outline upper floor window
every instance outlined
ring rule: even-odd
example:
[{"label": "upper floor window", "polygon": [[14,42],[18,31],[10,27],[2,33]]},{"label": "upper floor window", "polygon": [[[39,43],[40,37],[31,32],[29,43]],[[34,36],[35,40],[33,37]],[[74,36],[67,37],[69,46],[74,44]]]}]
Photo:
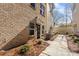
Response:
[{"label": "upper floor window", "polygon": [[45,8],[43,4],[41,2],[40,5],[40,14],[43,16],[45,16]]},{"label": "upper floor window", "polygon": [[31,3],[32,8],[35,9],[36,5],[35,7],[35,3]]}]

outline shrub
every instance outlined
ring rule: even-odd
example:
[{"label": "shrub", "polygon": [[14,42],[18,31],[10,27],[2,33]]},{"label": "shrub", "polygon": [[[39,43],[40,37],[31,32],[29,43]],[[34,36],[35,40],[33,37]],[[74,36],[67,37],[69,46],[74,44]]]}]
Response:
[{"label": "shrub", "polygon": [[66,32],[66,36],[67,35],[70,33]]},{"label": "shrub", "polygon": [[78,37],[75,35],[68,35],[74,40],[76,40]]},{"label": "shrub", "polygon": [[76,43],[79,43],[79,39],[74,39],[75,44]]},{"label": "shrub", "polygon": [[73,37],[72,35],[72,39],[75,39],[74,35]]},{"label": "shrub", "polygon": [[47,33],[44,40],[50,40],[51,36],[51,34]]},{"label": "shrub", "polygon": [[70,36],[75,36],[70,34],[69,36],[72,37]]},{"label": "shrub", "polygon": [[24,45],[22,46],[21,46],[20,50],[20,54],[24,54],[25,53],[29,50],[29,46],[28,45]]},{"label": "shrub", "polygon": [[38,43],[40,45],[42,42],[43,41],[38,41],[37,45]]},{"label": "shrub", "polygon": [[75,44],[76,42],[79,48],[79,39],[75,39],[74,42]]}]

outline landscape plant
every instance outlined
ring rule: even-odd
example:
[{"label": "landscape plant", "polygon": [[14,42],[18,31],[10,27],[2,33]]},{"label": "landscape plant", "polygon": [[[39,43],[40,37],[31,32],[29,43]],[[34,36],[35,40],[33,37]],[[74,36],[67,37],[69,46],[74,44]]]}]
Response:
[{"label": "landscape plant", "polygon": [[30,48],[28,45],[25,45],[21,46],[20,50],[20,54],[25,54],[28,50],[29,52],[29,48]]}]

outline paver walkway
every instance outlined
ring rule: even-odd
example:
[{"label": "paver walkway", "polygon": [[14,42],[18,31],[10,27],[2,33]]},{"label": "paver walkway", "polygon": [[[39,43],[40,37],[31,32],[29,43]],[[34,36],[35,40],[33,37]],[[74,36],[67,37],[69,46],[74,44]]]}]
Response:
[{"label": "paver walkway", "polygon": [[67,41],[65,36],[63,35],[58,35],[56,39],[53,41],[47,41],[50,45],[39,55],[42,56],[78,56],[79,54],[78,53],[70,52],[67,45]]}]

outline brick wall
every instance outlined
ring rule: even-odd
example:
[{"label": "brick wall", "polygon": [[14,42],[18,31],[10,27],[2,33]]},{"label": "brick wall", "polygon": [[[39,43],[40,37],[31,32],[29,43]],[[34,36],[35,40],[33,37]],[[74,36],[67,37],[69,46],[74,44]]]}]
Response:
[{"label": "brick wall", "polygon": [[76,28],[76,25],[74,31],[77,32],[79,32],[79,3],[76,3],[75,6],[75,8],[73,12],[73,24],[76,24],[77,26]]},{"label": "brick wall", "polygon": [[0,4],[0,49],[2,49],[6,50],[14,47],[22,44],[26,43],[26,42],[28,39],[28,28],[29,22],[35,18],[37,15],[39,17],[38,21],[39,19],[44,22],[44,25],[46,25],[45,20],[47,20],[47,18],[40,15],[40,10],[39,12],[40,6],[39,5],[41,4],[37,4],[36,9],[37,10],[32,9],[29,3],[20,4],[19,2],[19,4],[11,3],[12,4],[8,3],[10,4],[5,3],[1,3],[3,4]]}]

